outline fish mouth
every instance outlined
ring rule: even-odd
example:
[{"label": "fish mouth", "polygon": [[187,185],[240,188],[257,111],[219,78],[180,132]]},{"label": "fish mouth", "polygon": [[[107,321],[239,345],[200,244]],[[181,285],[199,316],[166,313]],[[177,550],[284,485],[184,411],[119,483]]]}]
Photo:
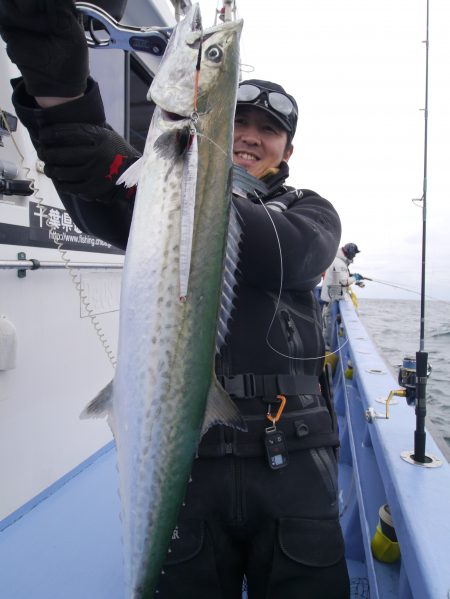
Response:
[{"label": "fish mouth", "polygon": [[184,120],[188,118],[187,116],[172,112],[161,109],[163,119],[167,121],[169,121],[174,122]]}]

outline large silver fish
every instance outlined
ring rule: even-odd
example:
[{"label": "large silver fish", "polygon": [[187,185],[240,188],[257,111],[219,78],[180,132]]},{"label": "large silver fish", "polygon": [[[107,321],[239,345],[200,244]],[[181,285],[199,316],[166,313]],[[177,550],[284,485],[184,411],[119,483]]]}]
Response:
[{"label": "large silver fish", "polygon": [[[232,274],[225,262],[225,248],[231,257],[238,241],[238,232],[230,216],[233,120],[238,79],[238,48],[242,22],[225,23],[202,32],[198,6],[194,6],[173,33],[160,67],[149,92],[156,105],[143,156],[131,230],[126,255],[122,283],[118,361],[114,380],[88,407],[85,415],[107,415],[116,441],[122,514],[127,598],[153,598],[185,491],[202,430],[218,422],[240,427],[242,423],[237,408],[219,385],[214,374],[214,358],[217,327],[219,343],[230,306],[228,279]],[[190,193],[195,193],[195,208],[192,239],[189,233],[189,221],[181,223],[181,205]],[[179,292],[187,273],[179,273],[190,262],[187,292]]]}]

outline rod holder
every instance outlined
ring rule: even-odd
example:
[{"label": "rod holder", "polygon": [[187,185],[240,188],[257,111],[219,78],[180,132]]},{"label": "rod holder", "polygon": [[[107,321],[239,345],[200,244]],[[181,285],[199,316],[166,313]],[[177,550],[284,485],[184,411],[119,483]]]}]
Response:
[{"label": "rod holder", "polygon": [[426,463],[431,460],[425,455],[426,435],[425,429],[426,409],[426,395],[427,375],[428,353],[423,351],[418,351],[416,354],[416,402],[415,406],[416,422],[416,429],[414,435],[414,461],[421,463]]}]

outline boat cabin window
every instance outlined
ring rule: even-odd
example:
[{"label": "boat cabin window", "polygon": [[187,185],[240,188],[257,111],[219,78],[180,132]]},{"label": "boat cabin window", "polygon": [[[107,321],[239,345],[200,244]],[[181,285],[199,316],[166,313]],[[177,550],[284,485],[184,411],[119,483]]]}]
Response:
[{"label": "boat cabin window", "polygon": [[90,50],[90,68],[93,78],[97,80],[100,87],[108,123],[119,133],[129,140],[131,144],[141,152],[143,152],[149,126],[154,108],[154,103],[148,101],[146,97],[153,78],[151,72],[142,59],[138,56],[131,54],[126,54],[120,50]]},{"label": "boat cabin window", "polygon": [[147,95],[152,79],[151,75],[136,56],[131,55],[130,60],[130,80],[129,137],[130,144],[143,153],[148,130],[155,106],[155,103],[147,101]]}]

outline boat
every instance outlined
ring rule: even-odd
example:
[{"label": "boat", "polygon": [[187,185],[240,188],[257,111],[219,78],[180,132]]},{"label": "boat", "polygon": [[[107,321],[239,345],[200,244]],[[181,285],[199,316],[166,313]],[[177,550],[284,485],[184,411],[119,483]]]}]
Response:
[{"label": "boat", "polygon": [[[6,80],[17,74],[1,46],[0,65],[4,84],[0,87],[1,127],[0,168],[0,269],[1,284],[0,319],[0,469],[0,598],[5,599],[123,599],[123,569],[115,447],[104,421],[79,422],[79,415],[88,400],[111,379],[115,362],[122,252],[76,230],[49,180],[45,176],[24,128],[16,121]],[[414,357],[406,361],[396,379],[377,349],[359,317],[355,304],[346,296],[332,305],[333,336],[327,363],[340,430],[339,477],[339,504],[351,585],[351,597],[378,599],[442,599],[450,597],[450,517],[450,465],[428,430],[424,456],[415,447],[416,414],[413,405],[416,373]],[[135,145],[142,148],[152,112],[144,97],[161,58],[164,39],[158,35],[151,45],[140,39],[140,49],[119,47],[105,51],[109,42],[94,26],[90,59],[92,75],[100,82],[109,122]],[[119,22],[131,28],[143,23],[169,29],[190,1],[145,0],[129,2]],[[93,10],[107,20],[117,21],[105,11],[106,2],[80,3],[87,19]]]}]

